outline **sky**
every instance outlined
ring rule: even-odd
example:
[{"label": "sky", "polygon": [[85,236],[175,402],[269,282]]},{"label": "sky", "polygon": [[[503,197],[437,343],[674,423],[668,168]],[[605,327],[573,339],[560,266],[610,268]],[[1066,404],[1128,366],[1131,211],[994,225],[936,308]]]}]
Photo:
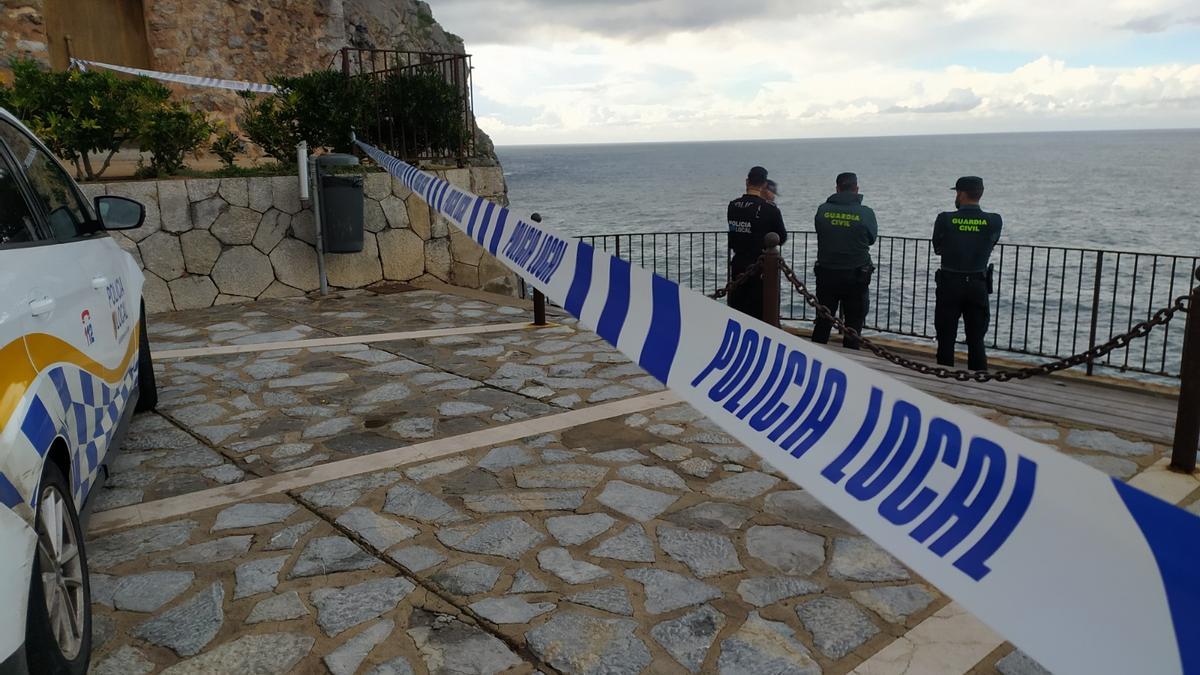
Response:
[{"label": "sky", "polygon": [[438,23],[463,37],[473,58],[474,101],[478,123],[498,145],[755,139],[1137,128],[1188,128],[1200,126],[1200,4],[1193,0],[1028,0],[762,0],[754,4],[720,0],[432,0]]}]

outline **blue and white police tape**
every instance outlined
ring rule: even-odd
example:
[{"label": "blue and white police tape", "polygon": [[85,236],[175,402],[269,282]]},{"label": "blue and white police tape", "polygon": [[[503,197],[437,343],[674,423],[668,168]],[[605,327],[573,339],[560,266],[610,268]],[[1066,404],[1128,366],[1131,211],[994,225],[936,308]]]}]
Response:
[{"label": "blue and white police tape", "polygon": [[219,88],[237,91],[247,91],[259,93],[275,93],[277,88],[269,84],[240,81],[164,72],[73,58],[70,61],[71,66],[84,70],[91,66],[128,74],[147,77],[158,80],[187,85]]},{"label": "blue and white police tape", "polygon": [[356,140],[370,156],[493,255],[806,490],[1055,673],[1200,673],[1200,518],[1117,481],[1092,468],[814,344],[747,317],[671,281],[511,212]]}]

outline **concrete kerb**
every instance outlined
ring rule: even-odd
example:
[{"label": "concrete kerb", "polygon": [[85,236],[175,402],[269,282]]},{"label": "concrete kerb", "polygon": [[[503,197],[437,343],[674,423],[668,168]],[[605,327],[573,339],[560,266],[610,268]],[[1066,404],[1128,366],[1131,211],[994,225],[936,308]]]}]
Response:
[{"label": "concrete kerb", "polygon": [[385,333],[351,336],[346,336],[282,342],[273,342],[239,345],[232,345],[159,351],[154,354],[155,359],[179,359],[202,356],[226,355],[353,344],[367,344],[377,342],[387,342],[464,335],[485,334],[520,330],[550,328],[560,326],[554,322],[540,326],[530,323],[507,323],[443,329]]},{"label": "concrete kerb", "polygon": [[368,455],[278,474],[271,476],[108,511],[96,514],[89,523],[88,534],[93,535],[181,516],[193,512],[302,488],[344,477],[418,463],[535,435],[569,428],[575,426],[679,403],[681,399],[669,392],[660,392],[513,423],[493,428],[397,448]]}]

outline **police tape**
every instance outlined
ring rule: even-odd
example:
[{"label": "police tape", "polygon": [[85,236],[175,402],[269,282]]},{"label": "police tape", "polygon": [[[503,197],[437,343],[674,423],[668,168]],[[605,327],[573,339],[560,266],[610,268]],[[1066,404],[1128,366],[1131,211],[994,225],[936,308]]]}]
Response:
[{"label": "police tape", "polygon": [[277,88],[269,84],[206,77],[164,72],[73,58],[69,61],[71,65],[85,71],[90,66],[138,76],[142,76],[158,80],[187,85],[211,87],[239,91],[247,91],[259,93],[275,93]]},{"label": "police tape", "polygon": [[499,260],[800,486],[1055,673],[1200,673],[1200,519],[1070,458],[825,349],[743,315],[671,281],[541,225],[420,170],[356,139],[363,151]]}]

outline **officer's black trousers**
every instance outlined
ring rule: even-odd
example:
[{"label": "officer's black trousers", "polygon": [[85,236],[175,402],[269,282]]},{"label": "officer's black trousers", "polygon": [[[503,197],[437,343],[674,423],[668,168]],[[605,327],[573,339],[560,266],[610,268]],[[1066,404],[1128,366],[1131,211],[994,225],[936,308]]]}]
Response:
[{"label": "officer's black trousers", "polygon": [[[866,269],[834,269],[816,268],[816,295],[819,303],[836,315],[841,307],[846,325],[860,333],[869,307],[869,288],[870,276]],[[816,317],[812,337],[814,342],[824,344],[828,342],[833,324],[828,320]],[[844,334],[842,343],[845,348],[859,349],[861,341]]]},{"label": "officer's black trousers", "polygon": [[963,320],[968,350],[968,369],[973,370],[987,370],[987,359],[984,341],[990,316],[986,276],[982,274],[963,274],[939,271],[937,281],[935,316],[935,327],[937,338],[937,363],[949,367],[955,366],[955,346],[958,332],[959,318]]},{"label": "officer's black trousers", "polygon": [[[728,306],[757,319],[763,319],[763,282],[760,274],[753,278],[747,279],[729,293],[728,298]],[[731,272],[731,279],[736,279],[745,271],[734,268]]]}]

